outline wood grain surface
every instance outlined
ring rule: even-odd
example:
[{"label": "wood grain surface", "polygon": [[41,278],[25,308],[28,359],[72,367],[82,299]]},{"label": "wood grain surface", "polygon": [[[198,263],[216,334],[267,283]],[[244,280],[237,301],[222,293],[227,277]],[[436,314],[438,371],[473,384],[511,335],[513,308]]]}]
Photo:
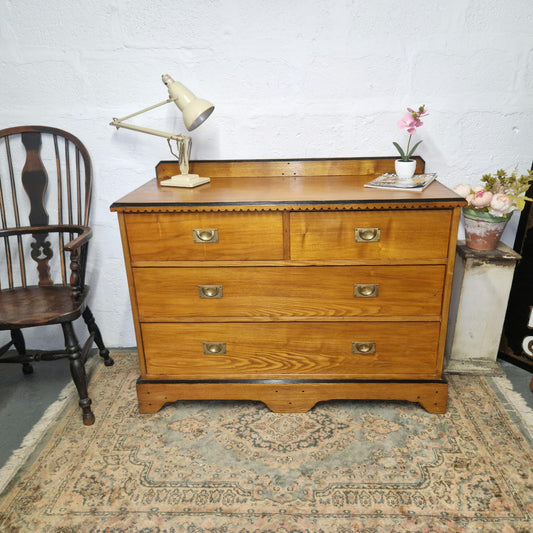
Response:
[{"label": "wood grain surface", "polygon": [[[176,162],[160,162],[155,178],[111,205],[111,209],[118,212],[138,346],[141,376],[137,388],[140,412],[158,411],[165,403],[185,399],[245,399],[262,401],[277,412],[302,412],[327,399],[400,399],[419,402],[432,413],[445,412],[447,383],[441,378],[457,228],[463,199],[435,180],[424,192],[383,190],[363,186],[380,173],[393,171],[394,158],[363,158],[359,159],[193,162],[191,171],[212,178],[209,184],[191,190],[162,187],[157,182],[179,171]],[[195,242],[195,230],[217,231],[213,242]],[[417,172],[424,172],[424,162],[418,159]],[[362,235],[376,235],[376,239],[361,239]]]}]

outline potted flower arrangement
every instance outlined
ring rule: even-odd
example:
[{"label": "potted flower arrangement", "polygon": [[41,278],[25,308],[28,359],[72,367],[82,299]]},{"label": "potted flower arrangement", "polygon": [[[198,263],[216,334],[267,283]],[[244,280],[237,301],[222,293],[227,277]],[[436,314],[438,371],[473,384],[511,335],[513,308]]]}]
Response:
[{"label": "potted flower arrangement", "polygon": [[404,129],[409,133],[409,137],[406,149],[404,151],[397,142],[393,142],[400,155],[400,159],[395,161],[395,170],[397,175],[400,180],[410,180],[414,175],[416,167],[416,161],[411,159],[416,149],[422,141],[420,140],[411,147],[411,140],[417,129],[423,125],[421,118],[428,114],[424,104],[416,111],[407,107],[407,112],[401,120],[397,124],[400,129]]},{"label": "potted flower arrangement", "polygon": [[501,169],[494,174],[484,174],[481,179],[482,185],[473,188],[466,184],[461,184],[455,187],[454,191],[465,198],[468,203],[463,209],[466,243],[468,247],[478,250],[494,250],[513,212],[524,208],[526,201],[532,200],[524,195],[533,179],[533,169],[525,174],[518,176],[516,171],[509,175],[505,170]]}]

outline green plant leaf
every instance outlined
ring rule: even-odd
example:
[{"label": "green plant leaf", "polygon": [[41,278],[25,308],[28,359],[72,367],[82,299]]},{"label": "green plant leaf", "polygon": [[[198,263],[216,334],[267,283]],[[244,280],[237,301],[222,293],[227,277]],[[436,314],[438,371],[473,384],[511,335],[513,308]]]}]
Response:
[{"label": "green plant leaf", "polygon": [[419,141],[418,141],[406,155],[407,155],[407,159],[410,159],[415,150],[422,142],[422,140],[421,140]]},{"label": "green plant leaf", "polygon": [[393,142],[393,144],[396,148],[400,154],[403,161],[404,159],[404,161],[408,160],[408,156],[407,158],[406,155],[403,150],[397,142]]}]

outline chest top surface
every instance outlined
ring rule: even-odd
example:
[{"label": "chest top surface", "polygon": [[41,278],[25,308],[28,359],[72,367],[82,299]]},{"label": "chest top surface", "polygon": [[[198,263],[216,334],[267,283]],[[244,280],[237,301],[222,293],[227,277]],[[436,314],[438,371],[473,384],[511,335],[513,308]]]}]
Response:
[{"label": "chest top surface", "polygon": [[[160,186],[158,182],[180,172],[177,162],[161,162],[157,168],[157,177],[151,180],[112,204],[111,211],[143,210],[149,207],[172,208],[177,211],[204,207],[225,208],[248,206],[252,208],[268,207],[277,210],[310,206],[315,209],[361,209],[370,204],[384,208],[447,208],[461,206],[465,200],[436,180],[422,192],[369,188],[363,186],[381,173],[394,171],[394,158],[375,158],[371,159],[286,160],[268,161],[212,161],[191,163],[191,172],[212,178],[210,183],[191,189]],[[423,171],[423,161],[418,160],[417,172]]]}]

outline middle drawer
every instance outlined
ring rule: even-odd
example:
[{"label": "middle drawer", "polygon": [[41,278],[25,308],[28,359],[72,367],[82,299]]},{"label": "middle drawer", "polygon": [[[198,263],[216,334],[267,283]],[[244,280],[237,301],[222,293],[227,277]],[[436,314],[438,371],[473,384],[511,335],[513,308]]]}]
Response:
[{"label": "middle drawer", "polygon": [[440,316],[445,267],[441,265],[421,265],[415,266],[347,266],[301,267],[237,267],[163,268],[159,267],[133,268],[133,274],[140,322],[169,322],[200,317],[204,319],[218,317],[280,317],[297,318],[375,316],[379,315],[398,316]]}]

